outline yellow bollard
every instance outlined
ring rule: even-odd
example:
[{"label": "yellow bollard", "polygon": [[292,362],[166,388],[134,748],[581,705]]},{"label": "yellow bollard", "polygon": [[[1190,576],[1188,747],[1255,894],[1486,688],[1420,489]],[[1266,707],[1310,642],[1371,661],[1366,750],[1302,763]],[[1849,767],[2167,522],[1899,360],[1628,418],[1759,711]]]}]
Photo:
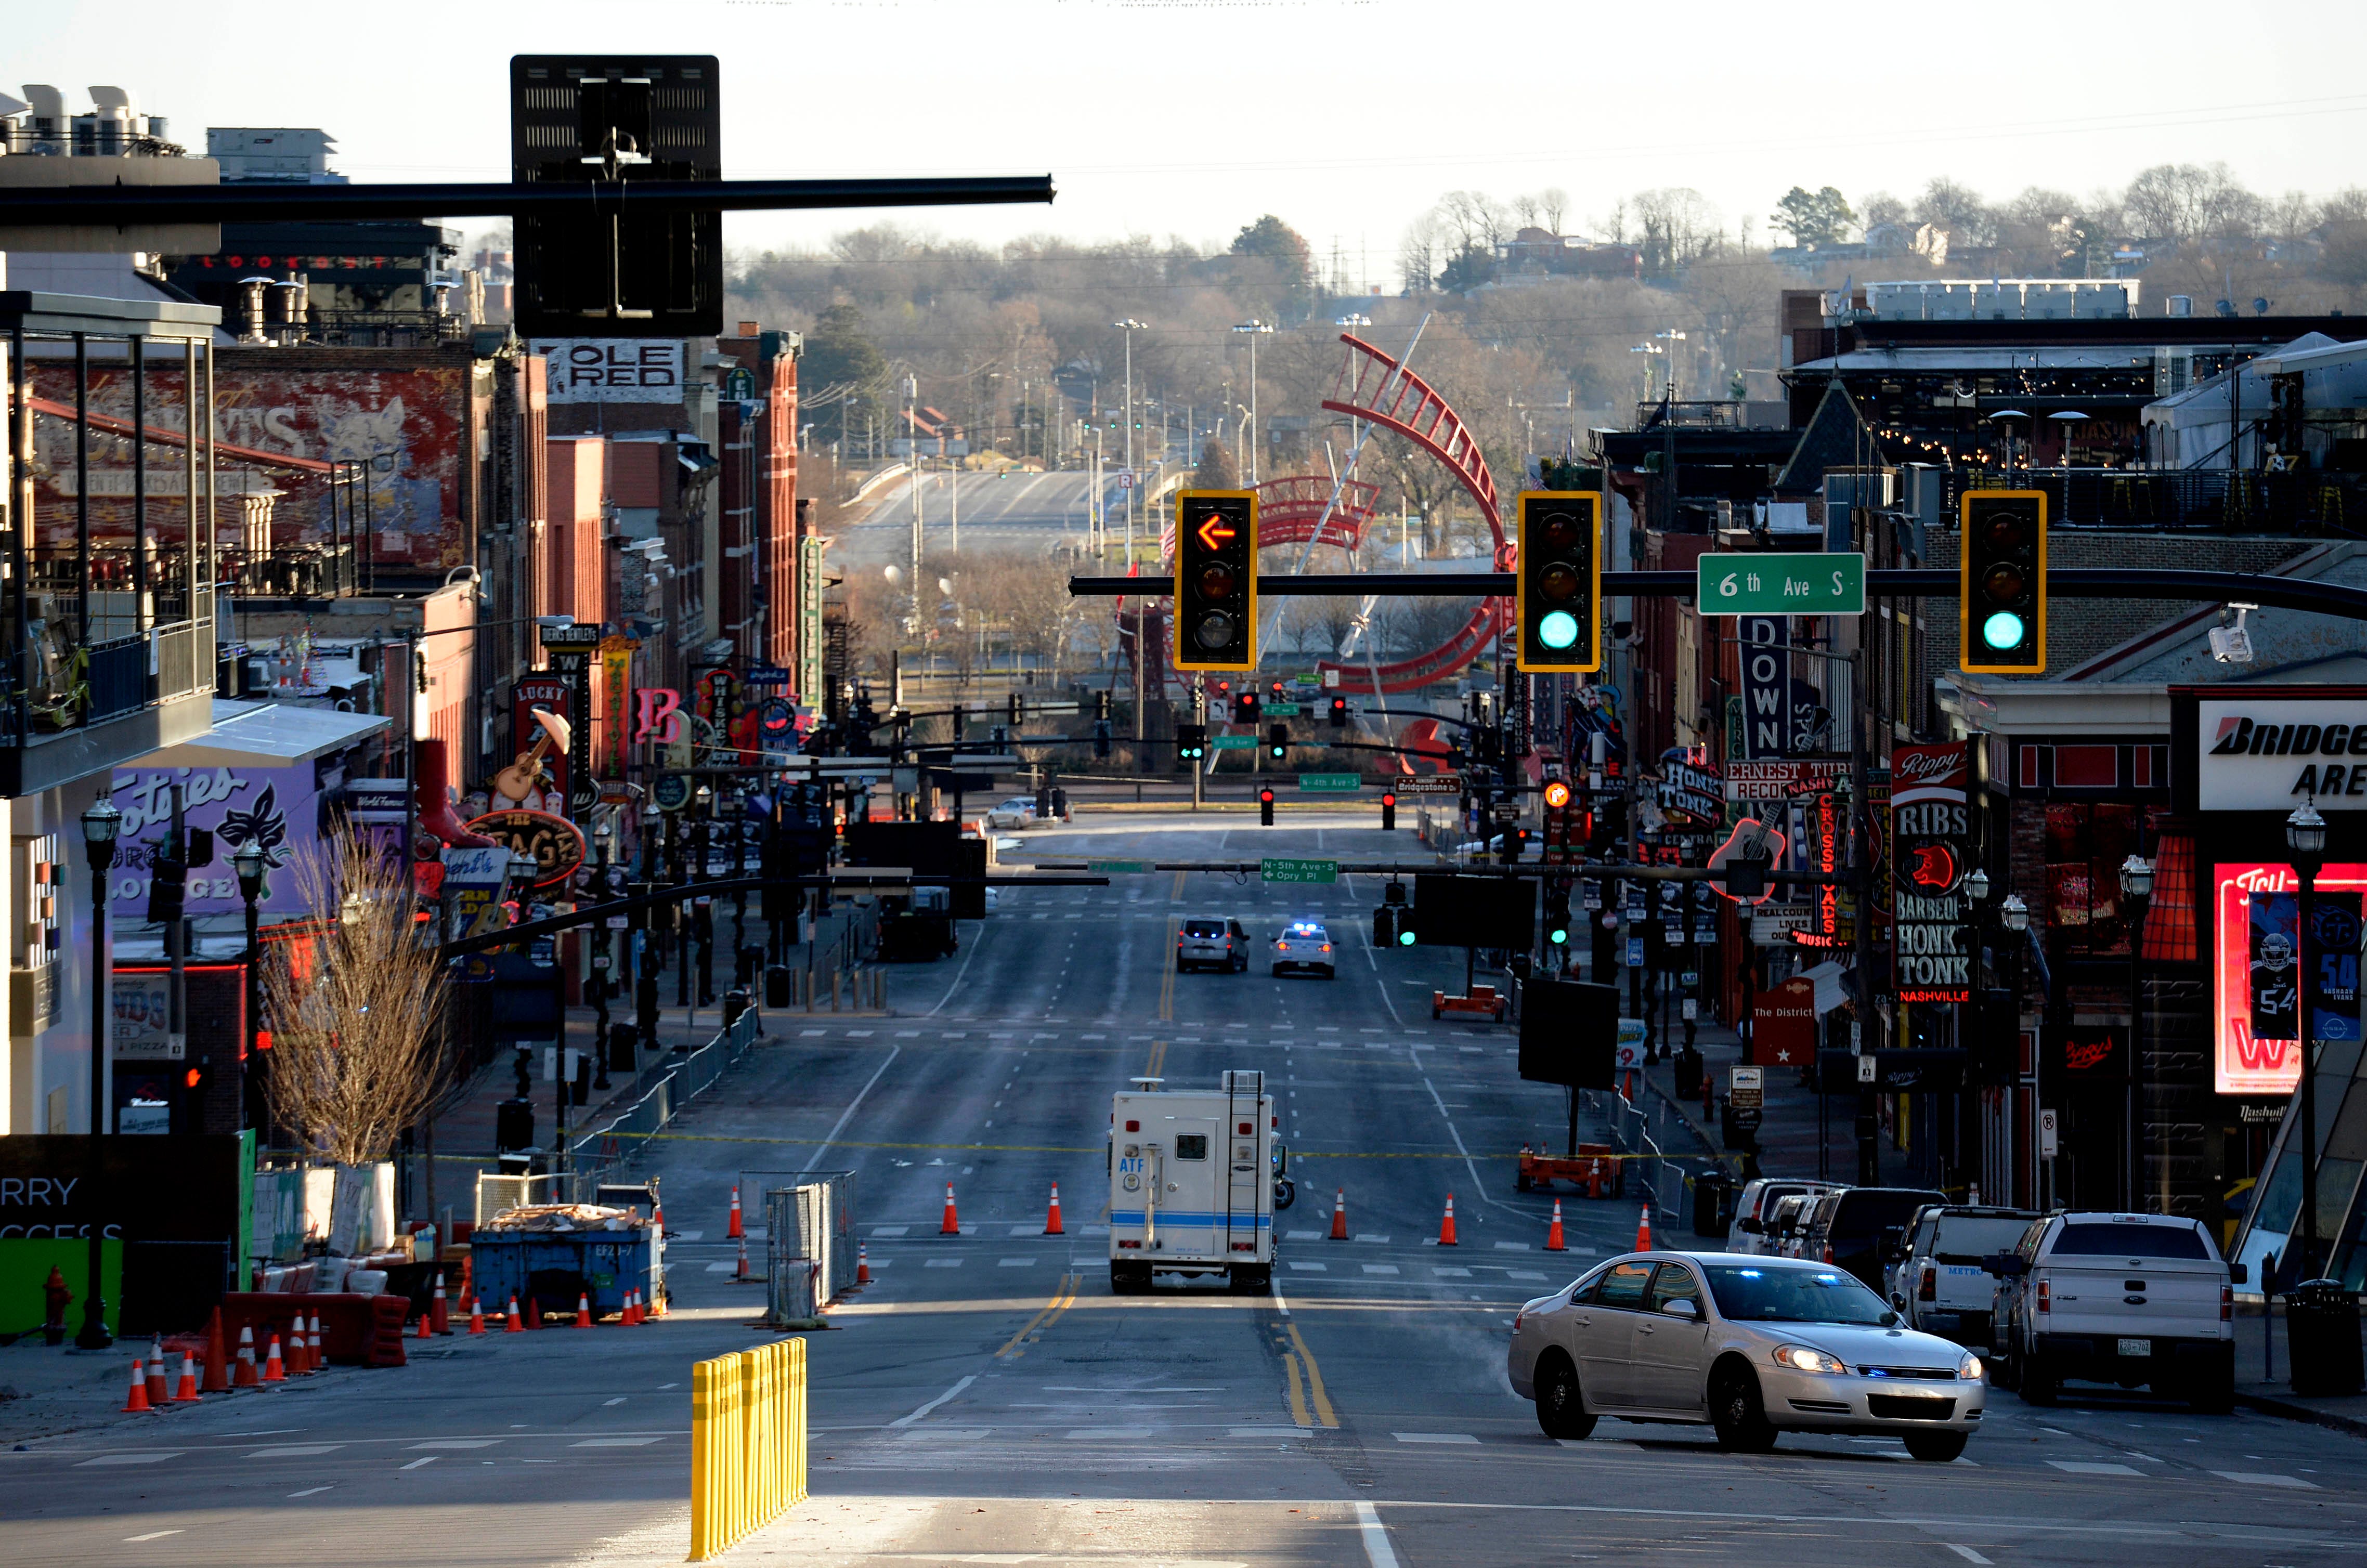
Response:
[{"label": "yellow bollard", "polygon": [[693,1423],[690,1562],[708,1561],[806,1498],[806,1342],[791,1338],[695,1364],[693,1371]]}]

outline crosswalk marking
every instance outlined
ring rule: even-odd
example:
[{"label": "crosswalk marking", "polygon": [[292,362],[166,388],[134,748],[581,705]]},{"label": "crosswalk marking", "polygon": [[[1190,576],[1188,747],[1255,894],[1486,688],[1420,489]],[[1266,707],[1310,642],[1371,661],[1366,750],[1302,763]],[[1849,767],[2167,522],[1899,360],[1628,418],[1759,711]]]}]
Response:
[{"label": "crosswalk marking", "polygon": [[2214,1470],[2213,1473],[2231,1482],[2252,1486],[2265,1486],[2293,1489],[2319,1489],[2316,1484],[2295,1476],[2269,1472],[2241,1472]]},{"label": "crosswalk marking", "polygon": [[1293,1261],[1287,1262],[1286,1266],[1293,1270],[1309,1272],[1328,1272],[1328,1265],[1312,1262]]},{"label": "crosswalk marking", "polygon": [[1425,1433],[1394,1432],[1392,1437],[1400,1443],[1433,1444],[1460,1444],[1476,1445],[1480,1441],[1475,1435],[1459,1433]]},{"label": "crosswalk marking", "polygon": [[2137,1476],[2143,1473],[2131,1466],[2111,1462],[2049,1460],[2045,1462],[2054,1468],[2069,1473],[2092,1475]]},{"label": "crosswalk marking", "polygon": [[75,1468],[105,1467],[152,1464],[162,1462],[179,1456],[187,1450],[153,1450],[149,1451],[132,1451],[103,1455],[78,1462]]},{"label": "crosswalk marking", "polygon": [[1400,1270],[1397,1266],[1382,1264],[1365,1264],[1361,1266],[1364,1272],[1368,1275],[1379,1275],[1395,1276],[1399,1274]]}]

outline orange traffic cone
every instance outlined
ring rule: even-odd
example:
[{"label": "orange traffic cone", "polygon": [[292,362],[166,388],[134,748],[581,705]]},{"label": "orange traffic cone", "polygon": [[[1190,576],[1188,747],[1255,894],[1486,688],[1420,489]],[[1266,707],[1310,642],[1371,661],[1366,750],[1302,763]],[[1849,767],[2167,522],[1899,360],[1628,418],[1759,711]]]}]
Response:
[{"label": "orange traffic cone", "polygon": [[1545,1250],[1557,1252],[1566,1250],[1560,1199],[1557,1198],[1554,1201],[1553,1211]]},{"label": "orange traffic cone", "polygon": [[270,1336],[266,1363],[261,1380],[266,1382],[279,1382],[287,1381],[279,1338],[276,1332]]},{"label": "orange traffic cone", "polygon": [[420,1313],[416,1321],[415,1337],[424,1340],[429,1337],[432,1332],[433,1310],[425,1310]]},{"label": "orange traffic cone", "polygon": [[308,1360],[307,1346],[303,1317],[300,1314],[293,1322],[287,1343],[283,1362],[283,1369],[286,1375],[292,1378],[307,1374],[311,1370]]},{"label": "orange traffic cone", "polygon": [[1044,1234],[1048,1235],[1064,1235],[1057,1182],[1052,1184],[1048,1222]]},{"label": "orange traffic cone", "polygon": [[1453,1205],[1453,1198],[1451,1192],[1446,1196],[1444,1214],[1437,1244],[1443,1247],[1458,1246]]},{"label": "orange traffic cone", "polygon": [[430,1318],[434,1333],[440,1336],[450,1336],[453,1332],[450,1321],[449,1305],[446,1292],[443,1271],[437,1270],[430,1308]]},{"label": "orange traffic cone", "polygon": [[470,1307],[470,1325],[468,1333],[472,1336],[481,1336],[486,1333],[481,1299],[472,1297]]},{"label": "orange traffic cone", "polygon": [[726,1238],[738,1238],[743,1236],[743,1221],[739,1189],[736,1183],[731,1190],[730,1203]]},{"label": "orange traffic cone", "polygon": [[151,1403],[142,1359],[135,1359],[132,1365],[130,1382],[127,1403],[120,1413],[152,1413],[154,1407]]},{"label": "orange traffic cone", "polygon": [[662,1238],[666,1234],[662,1203],[653,1201],[652,1210],[652,1227]]},{"label": "orange traffic cone", "polygon": [[588,1294],[579,1293],[579,1304],[576,1314],[575,1326],[580,1329],[587,1329],[593,1327],[593,1321],[588,1303]]},{"label": "orange traffic cone", "polygon": [[161,1335],[154,1337],[150,1358],[146,1361],[146,1391],[149,1404],[152,1408],[160,1408],[169,1401],[169,1383],[161,1345]]},{"label": "orange traffic cone", "polygon": [[193,1356],[186,1350],[177,1387],[172,1398],[172,1403],[198,1403],[201,1398],[198,1386],[198,1378]]},{"label": "orange traffic cone", "polygon": [[524,1331],[517,1300],[514,1294],[509,1297],[504,1333],[518,1333]]},{"label": "orange traffic cone", "polygon": [[1638,1228],[1634,1249],[1637,1251],[1648,1251],[1652,1249],[1652,1244],[1648,1202],[1641,1208]]},{"label": "orange traffic cone", "polygon": [[735,1279],[740,1281],[747,1281],[750,1278],[747,1252],[744,1236],[738,1242],[737,1266]]},{"label": "orange traffic cone", "polygon": [[242,1326],[232,1387],[259,1387],[260,1382],[255,1362],[253,1331],[251,1326]]},{"label": "orange traffic cone", "polygon": [[855,1282],[859,1285],[870,1283],[870,1277],[867,1260],[867,1246],[858,1242],[858,1264]]},{"label": "orange traffic cone", "polygon": [[623,1320],[627,1325],[640,1325],[643,1321],[640,1306],[640,1293],[637,1288],[629,1294]]},{"label": "orange traffic cone", "polygon": [[1350,1239],[1344,1211],[1344,1189],[1335,1189],[1335,1208],[1329,1240],[1345,1240]]},{"label": "orange traffic cone", "polygon": [[319,1314],[316,1311],[311,1314],[305,1331],[307,1347],[308,1371],[317,1371],[325,1366],[326,1360]]},{"label": "orange traffic cone", "polygon": [[230,1387],[227,1357],[225,1351],[220,1309],[216,1307],[210,1316],[207,1344],[207,1359],[204,1364],[202,1389],[203,1393],[226,1393]]},{"label": "orange traffic cone", "polygon": [[946,1184],[946,1195],[940,1234],[946,1235],[958,1235],[959,1230],[953,1183]]}]

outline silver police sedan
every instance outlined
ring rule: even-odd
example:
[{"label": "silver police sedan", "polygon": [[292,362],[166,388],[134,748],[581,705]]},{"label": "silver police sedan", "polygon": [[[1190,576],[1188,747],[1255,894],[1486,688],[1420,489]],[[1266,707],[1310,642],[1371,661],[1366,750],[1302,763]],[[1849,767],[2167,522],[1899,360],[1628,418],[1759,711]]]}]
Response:
[{"label": "silver police sedan", "polygon": [[1987,1389],[1981,1359],[1945,1339],[1903,1327],[1898,1314],[1853,1276],[1835,1267],[1806,1260],[1719,1253],[1655,1252],[1620,1257],[1593,1269],[1565,1291],[1527,1303],[1516,1317],[1506,1366],[1515,1392],[1535,1402],[1541,1429],[1556,1438],[1584,1438],[1601,1418],[1713,1425],[1723,1448],[1765,1452],[1783,1430],[1897,1435],[1918,1461],[1947,1461],[1960,1455],[1982,1415]]}]

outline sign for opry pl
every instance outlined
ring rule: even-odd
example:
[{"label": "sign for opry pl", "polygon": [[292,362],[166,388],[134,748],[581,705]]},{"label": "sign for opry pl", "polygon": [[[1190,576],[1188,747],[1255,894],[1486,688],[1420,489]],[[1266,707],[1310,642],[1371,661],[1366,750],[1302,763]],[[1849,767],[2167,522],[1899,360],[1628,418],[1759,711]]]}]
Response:
[{"label": "sign for opry pl", "polygon": [[1897,746],[1891,759],[1894,989],[1903,1002],[1962,1002],[1969,998],[1971,953],[1965,925],[1968,913],[1959,889],[1970,856],[1966,798],[1969,767],[1967,743]]}]

